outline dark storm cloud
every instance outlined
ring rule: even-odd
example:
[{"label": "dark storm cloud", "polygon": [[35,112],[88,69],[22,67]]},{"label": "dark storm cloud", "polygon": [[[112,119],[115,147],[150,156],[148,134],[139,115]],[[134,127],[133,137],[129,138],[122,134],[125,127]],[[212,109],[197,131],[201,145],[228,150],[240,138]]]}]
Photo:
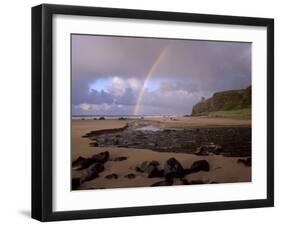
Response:
[{"label": "dark storm cloud", "polygon": [[[215,92],[225,90],[245,88],[251,84],[251,43],[205,41],[137,38],[77,35],[72,35],[72,101],[74,114],[132,114],[142,87],[145,87],[140,109],[140,114],[181,114],[190,113],[192,107],[202,96],[209,97]],[[145,79],[153,67],[150,80],[145,82]]]},{"label": "dark storm cloud", "polygon": [[86,80],[78,81],[80,80],[73,80],[72,83],[72,104],[77,105],[81,103],[98,104],[108,103],[109,104],[113,103],[114,99],[112,95],[111,94],[104,91],[105,90],[98,91],[93,89],[89,89],[89,87]]},{"label": "dark storm cloud", "polygon": [[125,38],[106,36],[72,35],[72,62],[73,76],[74,78],[84,76],[91,78],[95,77],[95,78],[107,76],[133,77],[142,78],[146,75],[149,69],[153,63],[159,52],[163,48],[171,41],[167,40],[155,40],[139,38]]}]

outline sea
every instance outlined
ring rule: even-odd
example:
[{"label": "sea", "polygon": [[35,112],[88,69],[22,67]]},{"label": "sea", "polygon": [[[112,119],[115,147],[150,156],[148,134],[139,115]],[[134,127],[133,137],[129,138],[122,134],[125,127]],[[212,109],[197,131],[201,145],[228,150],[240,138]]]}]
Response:
[{"label": "sea", "polygon": [[153,118],[157,118],[161,117],[166,118],[177,117],[177,115],[74,115],[73,114],[72,119],[77,120],[92,120],[104,118],[105,119],[136,119]]}]

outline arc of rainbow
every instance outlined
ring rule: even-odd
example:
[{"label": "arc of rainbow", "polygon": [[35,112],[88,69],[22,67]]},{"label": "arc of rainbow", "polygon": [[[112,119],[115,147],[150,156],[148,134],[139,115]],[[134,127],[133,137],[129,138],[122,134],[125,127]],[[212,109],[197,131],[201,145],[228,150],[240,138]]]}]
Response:
[{"label": "arc of rainbow", "polygon": [[161,61],[167,50],[167,46],[160,51],[160,52],[155,61],[150,68],[147,74],[143,85],[139,93],[136,104],[134,110],[134,115],[138,115],[140,107],[144,93],[145,89],[145,87],[147,83],[150,79],[152,77],[153,73],[158,65]]}]

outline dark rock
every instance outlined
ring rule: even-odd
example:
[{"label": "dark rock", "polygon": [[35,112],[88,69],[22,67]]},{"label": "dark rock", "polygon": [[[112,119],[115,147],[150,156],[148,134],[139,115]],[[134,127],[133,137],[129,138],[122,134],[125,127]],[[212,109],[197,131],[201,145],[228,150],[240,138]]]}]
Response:
[{"label": "dark rock", "polygon": [[79,156],[76,160],[72,162],[72,167],[79,166],[81,166],[86,160],[86,158]]},{"label": "dark rock", "polygon": [[98,143],[96,142],[92,142],[88,144],[92,147],[98,147]]},{"label": "dark rock", "polygon": [[104,165],[101,163],[95,162],[97,163],[94,163],[87,169],[86,176],[80,181],[83,182],[95,179],[99,177],[99,173],[103,171],[104,171]]},{"label": "dark rock", "polygon": [[83,136],[87,138],[96,140],[99,146],[104,147],[114,146],[128,148],[150,149],[155,151],[164,152],[172,152],[189,153],[201,155],[216,154],[220,154],[229,157],[251,157],[251,128],[202,128],[198,129],[194,128],[177,130],[167,129],[156,131],[146,131],[144,132],[135,130],[136,127],[141,125],[134,126],[132,123],[121,128],[113,129],[107,129],[95,131],[91,131]]},{"label": "dark rock", "polygon": [[141,165],[136,167],[136,171],[144,173],[142,172],[146,172],[145,171],[148,166],[149,162],[147,161],[145,161],[141,163]]},{"label": "dark rock", "polygon": [[164,172],[163,170],[159,170],[158,167],[158,166],[151,164],[150,163],[145,171],[147,173],[147,177],[149,178],[162,177],[164,176]]},{"label": "dark rock", "polygon": [[183,178],[182,177],[181,181],[183,185],[189,185],[189,181],[187,179]]},{"label": "dark rock", "polygon": [[100,117],[99,120],[105,120],[105,117]]},{"label": "dark rock", "polygon": [[215,149],[214,147],[213,153],[217,155],[221,153],[223,150],[222,146],[220,145],[216,145]]},{"label": "dark rock", "polygon": [[137,176],[135,174],[131,173],[124,176],[124,177],[129,179],[133,179]]},{"label": "dark rock", "polygon": [[113,145],[119,145],[120,141],[119,143],[119,139],[115,139],[113,143],[115,144]]},{"label": "dark rock", "polygon": [[107,151],[103,152],[101,152],[98,154],[92,156],[91,159],[93,162],[104,163],[107,161],[108,161],[109,157],[109,152]]},{"label": "dark rock", "polygon": [[250,167],[252,164],[251,157],[250,157],[246,159],[238,159],[237,162],[240,163],[244,164],[246,166]]},{"label": "dark rock", "polygon": [[110,174],[104,177],[107,179],[118,179],[118,175],[114,173],[112,174]]},{"label": "dark rock", "polygon": [[161,177],[163,177],[163,170],[159,170],[158,166],[160,165],[158,161],[153,160],[153,161],[150,162],[146,161],[141,164],[141,165],[136,167],[136,171],[144,173],[147,173],[148,178]]},{"label": "dark rock", "polygon": [[160,165],[158,161],[154,160],[152,160],[149,164],[149,165],[158,166]]},{"label": "dark rock", "polygon": [[80,168],[77,169],[79,170],[85,169],[87,168],[94,163],[105,163],[109,158],[109,152],[107,151],[103,152],[102,152],[98,154],[94,155],[93,156],[82,161],[80,161]]},{"label": "dark rock", "polygon": [[98,162],[93,164],[89,167],[88,172],[94,172],[94,171],[98,173],[105,171],[103,170],[105,169],[103,164],[102,163],[98,163]]},{"label": "dark rock", "polygon": [[206,156],[204,155],[209,155],[210,153],[219,154],[222,152],[222,146],[220,145],[216,145],[213,143],[208,143],[210,144],[206,144],[201,146],[196,149],[195,154],[197,155]]},{"label": "dark rock", "polygon": [[190,185],[204,184],[205,184],[204,181],[200,180],[192,180],[194,181],[190,181],[189,184]]},{"label": "dark rock", "polygon": [[185,175],[187,175],[193,172],[189,169],[187,168],[185,170],[184,168],[183,174]]},{"label": "dark rock", "polygon": [[199,160],[197,161],[196,161],[191,165],[190,172],[195,173],[195,172],[204,171],[208,171],[210,170],[210,166],[208,162],[209,161],[203,160]]},{"label": "dark rock", "polygon": [[165,181],[160,181],[155,183],[151,185],[152,187],[157,186],[169,186],[173,185],[173,180],[163,180]]},{"label": "dark rock", "polygon": [[124,161],[128,159],[129,158],[125,156],[121,156],[119,157],[113,158],[112,161]]},{"label": "dark rock", "polygon": [[72,184],[71,182],[72,190],[75,190],[80,187],[80,178],[72,178]]},{"label": "dark rock", "polygon": [[123,117],[119,117],[121,118],[118,118],[118,120],[125,120],[127,119]]},{"label": "dark rock", "polygon": [[201,146],[197,148],[195,152],[196,155],[204,156],[209,155],[209,153],[208,149],[204,146]]},{"label": "dark rock", "polygon": [[181,164],[174,158],[170,158],[165,162],[164,169],[164,174],[165,178],[169,179],[174,178],[180,178],[184,176],[185,175],[185,171]]}]

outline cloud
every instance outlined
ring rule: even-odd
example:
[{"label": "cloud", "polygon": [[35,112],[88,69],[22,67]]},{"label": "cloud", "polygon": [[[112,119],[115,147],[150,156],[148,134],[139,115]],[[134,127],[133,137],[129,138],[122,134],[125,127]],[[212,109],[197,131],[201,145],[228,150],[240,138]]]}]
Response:
[{"label": "cloud", "polygon": [[195,83],[190,83],[176,82],[174,83],[164,82],[160,84],[160,90],[165,92],[178,91],[185,91],[189,93],[197,92],[198,90],[198,85]]},{"label": "cloud", "polygon": [[125,79],[115,76],[114,76],[106,87],[107,92],[111,93],[115,96],[118,97],[122,97],[128,90],[132,90],[138,92],[140,89],[142,85],[141,82],[134,78],[131,78]]},{"label": "cloud", "polygon": [[95,104],[81,103],[83,104],[76,105],[75,108],[78,109],[82,110],[83,111],[98,111],[107,112],[109,109],[110,111],[111,105],[103,103],[104,104],[98,104],[100,105]]}]

